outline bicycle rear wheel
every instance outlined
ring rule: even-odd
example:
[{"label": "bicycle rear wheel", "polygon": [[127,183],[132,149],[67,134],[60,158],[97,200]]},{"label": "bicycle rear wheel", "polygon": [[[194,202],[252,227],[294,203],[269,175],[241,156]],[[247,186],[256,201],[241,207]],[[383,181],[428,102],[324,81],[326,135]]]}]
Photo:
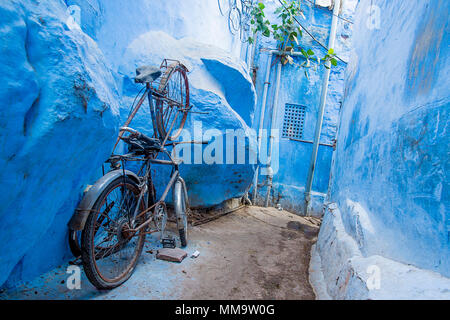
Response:
[{"label": "bicycle rear wheel", "polygon": [[[110,183],[100,195],[88,217],[82,236],[82,260],[85,272],[90,282],[98,289],[112,289],[122,284],[132,275],[144,245],[146,228],[141,229],[137,234],[133,234],[129,231],[131,227],[131,218],[137,205],[138,198],[140,191],[138,185],[128,177],[119,177]],[[136,226],[144,221],[146,217],[139,217],[136,222]],[[141,200],[140,211],[145,209],[145,202]]]},{"label": "bicycle rear wheel", "polygon": [[186,121],[190,106],[189,97],[189,86],[186,69],[180,62],[175,62],[167,67],[161,79],[158,91],[165,98],[156,100],[156,122],[159,135],[163,142],[166,138],[171,141],[177,139],[180,135]]}]

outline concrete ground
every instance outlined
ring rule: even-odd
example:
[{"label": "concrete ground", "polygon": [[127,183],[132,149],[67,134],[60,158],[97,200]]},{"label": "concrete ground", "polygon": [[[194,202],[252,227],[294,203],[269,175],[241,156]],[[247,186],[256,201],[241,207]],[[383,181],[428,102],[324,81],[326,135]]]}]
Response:
[{"label": "concrete ground", "polygon": [[[186,250],[189,255],[181,264],[156,260],[156,251],[160,246],[157,237],[150,237],[133,277],[120,287],[108,292],[99,292],[89,282],[82,271],[81,289],[68,290],[67,285],[67,265],[58,268],[25,285],[0,293],[0,299],[197,299],[201,300],[212,299],[315,299],[315,295],[309,281],[308,271],[311,247],[316,240],[319,227],[315,221],[310,221],[285,211],[280,211],[273,208],[247,207],[208,223],[190,229],[188,246]],[[197,250],[201,253],[195,260],[189,256]]]}]

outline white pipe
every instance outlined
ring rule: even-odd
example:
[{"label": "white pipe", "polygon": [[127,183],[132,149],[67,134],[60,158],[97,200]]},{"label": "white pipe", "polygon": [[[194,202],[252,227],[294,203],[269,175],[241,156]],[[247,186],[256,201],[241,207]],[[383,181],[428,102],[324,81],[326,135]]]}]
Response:
[{"label": "white pipe", "polygon": [[276,119],[278,111],[278,101],[279,91],[281,79],[281,74],[282,64],[280,59],[277,66],[276,85],[273,107],[272,110],[272,114],[270,126],[270,138],[268,152],[268,180],[266,196],[265,201],[265,207],[268,207],[270,195],[271,187],[272,189],[273,175],[273,168],[271,167],[272,161],[272,149],[274,137],[273,132],[273,126],[276,126]]},{"label": "white pipe", "polygon": [[282,55],[297,56],[304,57],[304,56],[301,52],[291,51],[293,52],[289,51],[272,50],[270,50],[271,53],[277,55]]},{"label": "white pipe", "polygon": [[250,59],[248,64],[250,71],[253,71],[254,67],[255,67],[254,62],[256,50],[258,38],[258,32],[256,32],[254,38],[254,40],[251,46],[251,52],[249,58]]},{"label": "white pipe", "polygon": [[[268,58],[267,62],[265,79],[262,103],[260,111],[259,128],[257,140],[258,145],[257,149],[258,153],[258,158],[260,153],[262,136],[264,123],[265,112],[267,100],[269,82],[270,78],[271,65],[272,61],[272,52],[270,52]],[[252,200],[255,205],[257,195],[258,181],[259,169],[259,165],[258,165],[255,173],[253,185],[254,185]]]},{"label": "white pipe", "polygon": [[[307,182],[305,188],[305,214],[309,216],[309,209],[312,186],[317,158],[318,151],[321,132],[323,121],[324,109],[325,109],[330,73],[330,69],[331,65],[329,61],[325,63],[327,67],[323,79],[322,90],[320,99],[319,110],[315,130],[314,142],[313,147],[308,174]],[[334,0],[334,7],[329,39],[328,48],[334,48],[335,41],[338,21],[337,17],[341,6],[341,0]]]},{"label": "white pipe", "polygon": [[246,62],[249,72],[251,72],[252,65],[251,64],[251,56],[253,49],[253,44],[248,44],[245,51],[246,58]]},{"label": "white pipe", "polygon": [[[258,155],[259,155],[261,150],[261,146],[263,129],[268,92],[271,68],[271,64],[273,55],[283,55],[288,54],[292,56],[305,57],[301,52],[289,52],[289,53],[278,50],[268,50],[269,54],[267,62],[265,78],[263,96],[260,112],[259,129],[257,139],[258,147],[257,145]],[[256,204],[257,192],[258,188],[259,168],[259,164],[255,171],[253,182],[253,189],[252,200],[254,204]],[[269,176],[268,174],[270,188],[272,187],[271,181],[271,177],[273,180],[273,170],[271,175],[270,173],[271,156],[272,150],[273,136],[271,136],[271,142],[269,146],[269,168],[268,166]],[[277,75],[277,82],[276,86],[279,87],[279,75],[281,76],[280,62],[278,66],[280,72]],[[277,91],[274,98],[274,106],[277,105],[278,93]],[[266,198],[265,202],[267,203],[268,197],[266,194]],[[270,194],[270,189],[269,189],[267,194]],[[272,117],[273,117],[277,114],[273,114]],[[273,122],[276,120],[272,120],[272,124]]]},{"label": "white pipe", "polygon": [[[271,65],[273,55],[283,55],[287,53],[282,51],[276,50],[269,50],[269,56],[267,62],[265,78],[264,89],[261,109],[260,111],[259,130],[257,139],[258,145],[258,155],[260,154],[263,128],[263,124],[265,115],[265,111],[267,102],[268,89],[270,77]],[[254,188],[253,189],[253,193],[252,198],[254,205],[256,202],[258,185],[259,171],[259,164],[256,169],[254,178],[253,183]],[[293,56],[297,56],[304,57],[304,55],[300,52],[289,52],[289,55]],[[271,158],[271,150],[269,153],[270,160]],[[271,144],[269,149],[272,149]],[[272,168],[270,167],[267,169],[269,170]],[[268,198],[266,195],[266,199]],[[281,70],[280,73],[281,76]],[[269,177],[270,180],[270,174]]]}]

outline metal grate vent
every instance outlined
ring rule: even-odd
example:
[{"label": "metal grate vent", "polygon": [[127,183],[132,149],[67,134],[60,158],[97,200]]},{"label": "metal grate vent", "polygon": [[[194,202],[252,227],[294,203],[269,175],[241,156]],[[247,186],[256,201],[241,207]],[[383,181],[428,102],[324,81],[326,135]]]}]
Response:
[{"label": "metal grate vent", "polygon": [[306,107],[304,106],[292,104],[286,104],[285,109],[283,127],[282,134],[282,138],[290,138],[303,139],[303,132],[305,115]]}]

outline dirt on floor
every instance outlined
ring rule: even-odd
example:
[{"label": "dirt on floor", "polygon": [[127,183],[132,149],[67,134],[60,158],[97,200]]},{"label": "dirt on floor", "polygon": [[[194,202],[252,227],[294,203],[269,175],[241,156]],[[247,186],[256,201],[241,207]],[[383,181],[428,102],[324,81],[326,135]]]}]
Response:
[{"label": "dirt on floor", "polygon": [[[318,234],[320,221],[313,218],[303,218],[285,211],[280,211],[274,208],[246,207],[210,222],[190,228],[188,236],[188,247],[184,249],[189,256],[180,263],[169,262],[156,259],[156,252],[162,246],[157,236],[148,236],[144,250],[133,276],[120,287],[110,291],[98,291],[91,285],[81,270],[81,287],[75,290],[68,287],[68,265],[63,265],[42,275],[31,282],[12,289],[0,290],[0,299],[192,299],[196,300],[221,299],[316,299],[309,281],[308,271],[311,247]],[[189,257],[197,250],[201,254],[196,258]]]},{"label": "dirt on floor", "polygon": [[[200,226],[191,229],[190,239],[197,242],[204,248],[202,262],[192,266],[186,276],[185,280],[180,284],[183,288],[182,298],[187,299],[316,299],[309,281],[308,271],[311,246],[316,240],[319,228],[317,220],[309,220],[284,211],[280,211],[274,208],[246,207],[234,213]],[[190,275],[196,275],[195,279],[190,279]],[[211,244],[202,246],[204,242]]]}]

